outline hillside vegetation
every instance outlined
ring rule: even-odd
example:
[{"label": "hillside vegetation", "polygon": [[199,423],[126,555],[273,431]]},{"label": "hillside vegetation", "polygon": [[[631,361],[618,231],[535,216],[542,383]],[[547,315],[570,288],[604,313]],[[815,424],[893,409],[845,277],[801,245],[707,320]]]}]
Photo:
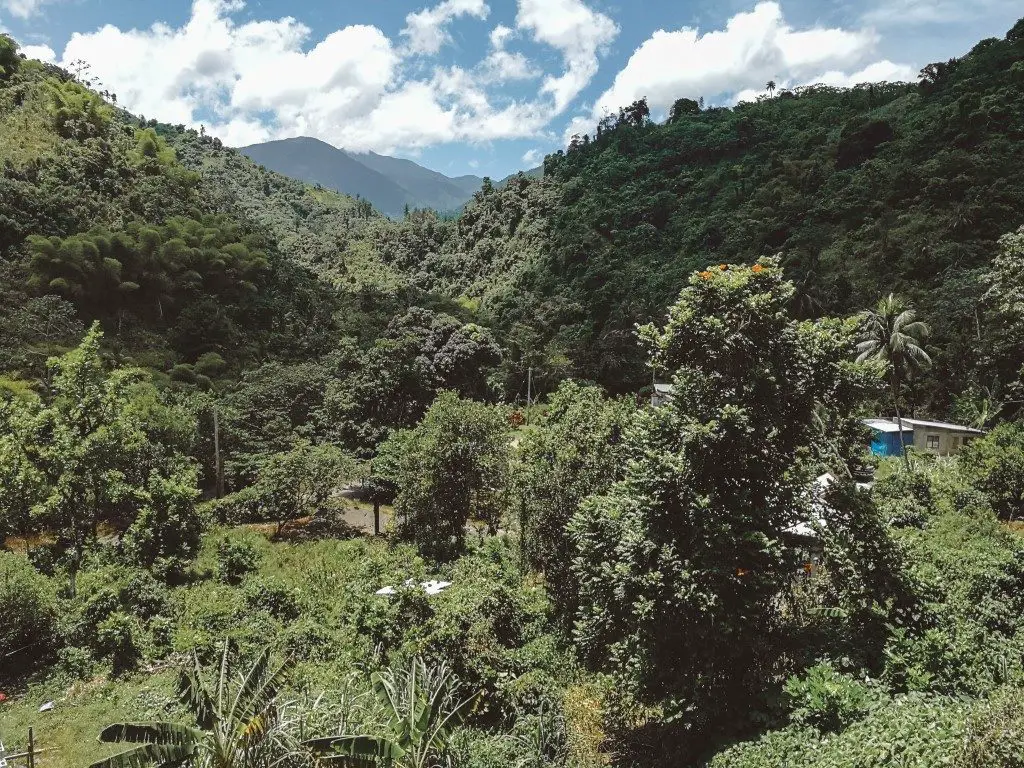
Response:
[{"label": "hillside vegetation", "polygon": [[[1002,40],[983,41],[965,58],[927,67],[920,83],[806,89],[720,110],[681,98],[666,124],[654,124],[640,101],[546,160],[543,179],[523,174],[479,190],[457,219],[417,210],[393,222],[360,201],[272,173],[202,132],[135,117],[64,70],[26,59],[0,34],[0,605],[0,742],[21,751],[33,727],[41,766],[306,768],[327,764],[366,768],[589,768],[622,767],[1017,768],[1024,763],[1024,429],[1021,418],[1024,317],[1024,19]],[[987,430],[953,456],[870,457],[862,417],[883,411],[956,418]],[[675,384],[674,397],[655,408],[641,394],[653,377]]]}]

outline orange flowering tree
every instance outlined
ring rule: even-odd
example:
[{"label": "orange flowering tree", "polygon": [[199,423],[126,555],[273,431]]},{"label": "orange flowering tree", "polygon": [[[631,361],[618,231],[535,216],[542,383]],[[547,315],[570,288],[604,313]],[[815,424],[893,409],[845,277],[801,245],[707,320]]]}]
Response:
[{"label": "orange flowering tree", "polygon": [[[640,332],[658,369],[674,371],[675,395],[667,405],[640,412],[623,434],[626,472],[607,492],[584,502],[570,524],[577,550],[573,568],[579,589],[575,639],[586,661],[617,676],[620,689],[640,701],[662,707],[667,719],[680,725],[695,749],[717,725],[741,719],[774,662],[771,642],[778,625],[778,598],[800,565],[783,532],[788,526],[813,517],[808,489],[825,467],[842,476],[841,463],[858,449],[852,410],[873,376],[850,360],[854,326],[837,321],[797,322],[787,314],[794,287],[783,278],[777,259],[763,259],[752,268],[734,265],[695,274],[669,311],[665,327],[646,326]],[[679,755],[686,747],[677,737],[672,746]],[[826,450],[823,429],[830,433]]]}]

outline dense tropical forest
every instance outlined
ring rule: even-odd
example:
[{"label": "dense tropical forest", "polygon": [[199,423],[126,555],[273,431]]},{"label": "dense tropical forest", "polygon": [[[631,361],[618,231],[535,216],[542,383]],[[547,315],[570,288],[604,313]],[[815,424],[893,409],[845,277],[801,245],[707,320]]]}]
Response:
[{"label": "dense tropical forest", "polygon": [[[456,218],[417,210],[394,222],[360,201],[272,173],[208,134],[125,112],[87,76],[22,57],[11,38],[0,37],[0,740],[9,752],[25,750],[31,726],[40,766],[454,766],[458,768],[652,766],[869,768],[1024,765],[1024,228],[1024,19],[1002,38],[983,41],[964,57],[926,66],[918,82],[783,90],[731,108],[707,108],[684,93],[661,124],[637,101],[545,161],[544,174],[486,183]],[[872,458],[862,417],[885,413],[949,420],[987,431],[952,458],[908,450],[902,458]],[[666,405],[649,405],[651,379],[676,385]]]}]

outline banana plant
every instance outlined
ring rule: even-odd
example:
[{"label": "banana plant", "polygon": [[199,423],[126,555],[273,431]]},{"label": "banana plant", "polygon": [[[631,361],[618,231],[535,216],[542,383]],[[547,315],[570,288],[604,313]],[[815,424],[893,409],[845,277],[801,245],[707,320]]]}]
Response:
[{"label": "banana plant", "polygon": [[132,744],[131,748],[92,764],[89,768],[168,768],[187,765],[199,768],[274,768],[288,762],[297,754],[290,742],[290,723],[284,714],[286,708],[278,701],[278,693],[285,666],[272,666],[270,648],[264,649],[233,686],[231,678],[229,644],[225,640],[213,691],[208,690],[198,658],[194,653],[191,668],[182,669],[179,679],[180,699],[194,719],[194,725],[169,722],[119,723],[109,725],[98,735],[101,742]]},{"label": "banana plant", "polygon": [[305,745],[323,760],[348,768],[427,768],[436,764],[447,753],[451,732],[466,716],[476,700],[476,695],[458,700],[458,682],[447,666],[429,667],[420,659],[414,657],[408,669],[389,669],[371,675],[372,690],[386,714],[385,735],[338,735],[306,741]]}]

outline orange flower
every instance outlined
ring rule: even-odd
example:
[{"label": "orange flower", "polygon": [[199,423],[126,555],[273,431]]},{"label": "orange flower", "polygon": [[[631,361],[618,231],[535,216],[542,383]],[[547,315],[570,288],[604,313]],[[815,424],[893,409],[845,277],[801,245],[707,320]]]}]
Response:
[{"label": "orange flower", "polygon": [[815,569],[814,563],[810,562],[805,562],[803,568],[804,572],[809,574],[813,572]]},{"label": "orange flower", "polygon": [[703,271],[699,273],[700,277],[705,280],[709,279],[712,277],[712,273],[709,271]]},{"label": "orange flower", "polygon": [[719,270],[724,271],[726,271],[728,268],[729,267],[725,264],[720,264],[719,266]]},{"label": "orange flower", "polygon": [[754,273],[758,273],[763,272],[764,268],[763,266],[759,264],[755,264],[752,268],[752,272]]},{"label": "orange flower", "polygon": [[745,576],[750,572],[746,569],[742,568],[737,568],[736,571],[736,576],[741,577]]}]

